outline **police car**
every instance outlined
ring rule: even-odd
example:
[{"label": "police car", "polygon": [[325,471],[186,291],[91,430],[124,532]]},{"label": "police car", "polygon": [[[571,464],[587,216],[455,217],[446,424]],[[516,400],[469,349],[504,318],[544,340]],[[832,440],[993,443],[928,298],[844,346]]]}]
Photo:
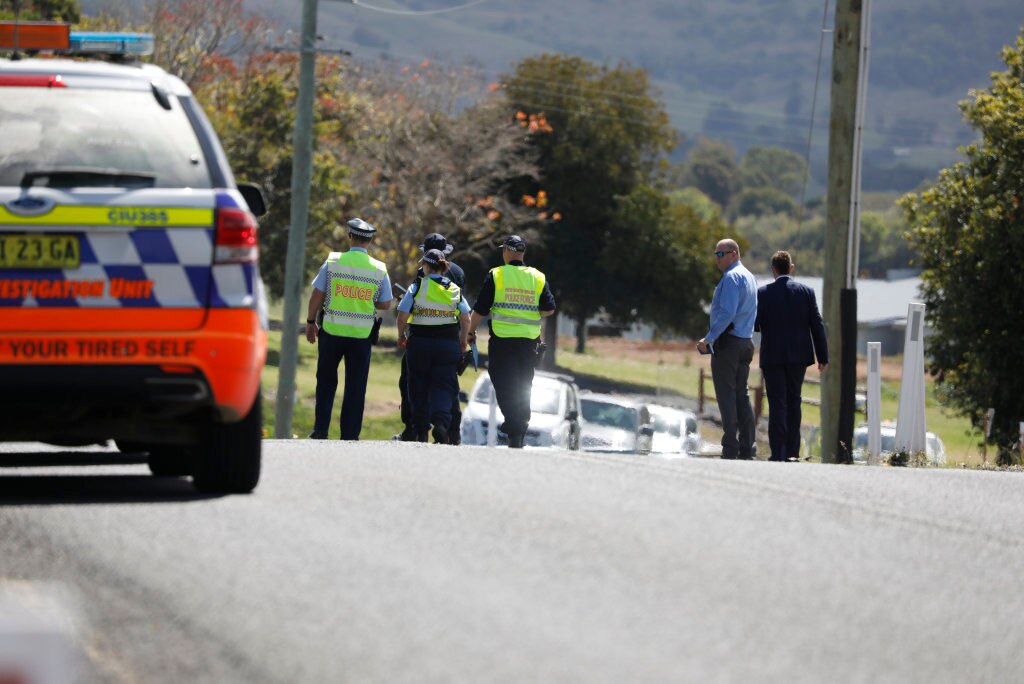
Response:
[{"label": "police car", "polygon": [[54,50],[79,56],[95,52],[120,58],[151,52],[153,37],[148,34],[99,34],[71,32],[65,24],[22,24],[14,31],[10,23],[0,27],[0,440],[82,445],[113,440],[122,451],[147,452],[154,475],[190,476],[199,491],[249,492],[260,476],[262,424],[259,379],[266,355],[266,302],[258,267],[257,216],[266,212],[256,186],[237,185],[213,129],[184,82],[152,65],[57,57],[14,59],[2,57],[24,50]]}]

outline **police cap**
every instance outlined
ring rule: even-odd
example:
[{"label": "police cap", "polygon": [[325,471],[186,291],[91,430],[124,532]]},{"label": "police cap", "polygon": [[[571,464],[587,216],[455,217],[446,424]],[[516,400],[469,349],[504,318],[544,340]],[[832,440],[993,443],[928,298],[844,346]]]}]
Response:
[{"label": "police cap", "polygon": [[527,241],[518,235],[510,235],[502,240],[498,247],[516,252],[525,252],[527,245]]},{"label": "police cap", "polygon": [[445,261],[445,255],[440,249],[427,249],[419,261],[433,265],[439,264]]},{"label": "police cap", "polygon": [[350,234],[363,238],[373,238],[377,231],[376,227],[360,218],[353,218],[347,222]]},{"label": "police cap", "polygon": [[454,246],[447,242],[446,238],[441,234],[436,232],[430,234],[425,237],[423,242],[420,246],[420,249],[425,252],[429,250],[439,250],[445,255],[449,254],[454,250]]}]

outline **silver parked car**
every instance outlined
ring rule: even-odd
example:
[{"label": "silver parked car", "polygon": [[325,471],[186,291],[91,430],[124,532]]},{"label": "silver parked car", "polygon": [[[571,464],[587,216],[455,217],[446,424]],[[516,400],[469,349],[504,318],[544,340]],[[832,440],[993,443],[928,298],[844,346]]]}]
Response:
[{"label": "silver parked car", "polygon": [[[524,442],[524,446],[551,447],[575,450],[580,448],[579,400],[577,387],[573,378],[567,375],[536,371],[531,398],[531,418]],[[482,370],[468,396],[467,405],[463,412],[461,427],[462,443],[466,445],[486,445],[489,425],[490,404],[493,389],[488,373]],[[499,430],[497,434],[497,444],[507,445],[507,435]],[[499,427],[505,418],[496,406],[496,421]]]},{"label": "silver parked car", "polygon": [[701,447],[701,439],[699,429],[699,424],[696,414],[690,411],[654,404],[649,405],[654,425],[652,451],[659,453],[696,455],[700,453]]},{"label": "silver parked car", "polygon": [[651,452],[654,429],[649,408],[646,404],[626,397],[604,394],[581,393],[580,397],[582,424],[582,446],[584,450],[593,451],[650,453]]}]

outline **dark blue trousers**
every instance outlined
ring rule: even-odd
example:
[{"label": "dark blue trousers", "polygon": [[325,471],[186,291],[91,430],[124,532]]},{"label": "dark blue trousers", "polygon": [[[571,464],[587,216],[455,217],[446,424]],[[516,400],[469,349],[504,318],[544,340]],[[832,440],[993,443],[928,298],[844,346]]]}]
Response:
[{"label": "dark blue trousers", "polygon": [[451,427],[453,403],[458,401],[458,380],[456,365],[461,355],[458,341],[453,339],[418,337],[413,333],[409,340],[405,357],[408,364],[410,397],[412,406],[412,422],[417,432],[423,434],[430,430],[431,425],[440,427],[446,431]]},{"label": "dark blue trousers", "polygon": [[769,408],[769,443],[771,451],[771,460],[786,460],[790,458],[799,458],[801,436],[800,429],[802,417],[801,392],[807,366],[800,364],[772,364],[763,367],[762,371]]},{"label": "dark blue trousers", "polygon": [[338,367],[343,358],[345,362],[345,377],[340,422],[340,439],[345,440],[358,440],[361,430],[372,347],[370,340],[330,335],[321,329],[318,341],[318,350],[316,400],[314,432],[327,435],[331,420],[338,381]]}]

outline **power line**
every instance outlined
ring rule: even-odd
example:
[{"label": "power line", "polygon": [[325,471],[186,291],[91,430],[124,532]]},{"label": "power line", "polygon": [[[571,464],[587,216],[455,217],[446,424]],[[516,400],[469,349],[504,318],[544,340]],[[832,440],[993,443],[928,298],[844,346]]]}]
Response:
[{"label": "power line", "polygon": [[822,26],[819,41],[819,47],[814,89],[812,97],[810,122],[805,153],[805,171],[800,195],[798,221],[795,240],[799,240],[805,209],[806,193],[810,175],[810,156],[814,124],[814,120],[823,54],[824,38],[827,32],[827,21],[829,0],[825,0],[823,12]]},{"label": "power line", "polygon": [[461,5],[433,10],[402,10],[386,8],[370,5],[358,0],[351,0],[352,4],[373,11],[390,14],[410,16],[420,16],[441,14],[470,8],[482,4],[488,0],[475,0]]}]

